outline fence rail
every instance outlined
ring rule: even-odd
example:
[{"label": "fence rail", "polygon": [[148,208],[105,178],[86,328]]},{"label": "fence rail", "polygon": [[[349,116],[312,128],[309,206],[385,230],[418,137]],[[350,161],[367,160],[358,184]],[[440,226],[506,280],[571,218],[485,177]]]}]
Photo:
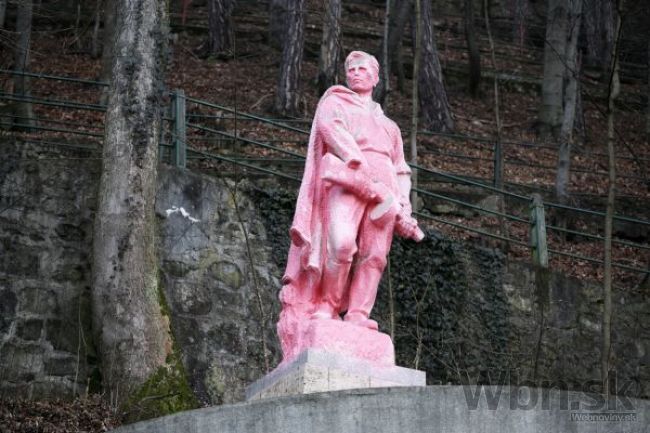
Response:
[{"label": "fence rail", "polygon": [[[273,165],[301,164],[305,156],[294,148],[296,144],[305,143],[309,130],[293,126],[309,120],[297,119],[270,119],[185,95],[181,89],[170,93],[170,105],[165,112],[161,144],[161,152],[171,164],[184,168],[199,161],[212,161],[218,164],[229,164],[244,169],[296,182],[300,182],[300,175],[273,169]],[[556,209],[574,215],[602,220],[603,212],[545,201],[537,194],[525,195],[494,186],[494,179],[472,178],[466,175],[443,172],[419,165],[411,164],[413,170],[448,183],[461,185],[506,199],[514,200],[529,208],[527,213],[513,214],[504,211],[486,208],[445,194],[420,188],[415,189],[421,196],[528,227],[528,236],[525,240],[498,234],[425,212],[416,212],[417,217],[529,249],[534,263],[547,268],[549,257],[562,256],[603,266],[603,260],[549,247],[549,234],[569,234],[602,243],[603,237],[599,234],[546,224],[545,210]],[[27,118],[10,114],[0,116],[0,126],[9,122],[12,126],[28,130],[62,135],[63,140],[70,136],[101,139],[104,134],[87,130],[103,128],[103,123],[84,123],[47,117],[41,113],[35,118]],[[500,172],[495,155],[504,150],[497,147],[499,142],[491,138],[419,131],[420,136],[434,136],[466,142],[478,147],[480,152],[492,152],[492,157],[437,151],[440,156],[482,163],[492,163],[494,173]],[[72,101],[1,92],[0,100],[12,103],[26,103],[65,110],[100,113],[106,110],[106,106],[93,102]],[[99,91],[108,85],[102,82],[34,73],[0,70],[0,74],[27,76],[36,79],[53,80],[72,85],[95,86]],[[254,124],[265,128],[266,139],[245,136],[247,128],[236,130],[242,120],[247,125]],[[616,238],[612,243],[628,248],[633,248],[643,253],[650,251],[650,245]],[[548,151],[557,151],[557,146],[502,140],[500,145],[534,147]],[[650,221],[617,214],[614,220],[645,227],[650,226]],[[613,266],[628,272],[650,274],[650,269],[614,262]],[[207,150],[222,142],[229,143],[228,149],[217,153]],[[297,134],[299,138],[273,136],[270,130],[280,134]],[[53,145],[68,145],[64,143],[45,139],[41,143]],[[527,165],[525,161],[505,160],[506,164]],[[282,157],[260,156],[259,151],[282,155]],[[555,167],[539,165],[535,167],[550,171]],[[638,176],[624,175],[620,178],[642,179]],[[247,146],[255,150],[252,155],[246,153]],[[640,161],[650,161],[650,158],[636,157]],[[223,128],[227,122],[233,123],[231,128]],[[231,154],[233,149],[243,154]],[[618,159],[636,159],[623,156]],[[79,145],[87,150],[92,147]],[[538,187],[527,185],[533,190]],[[574,172],[587,171],[578,169]]]}]

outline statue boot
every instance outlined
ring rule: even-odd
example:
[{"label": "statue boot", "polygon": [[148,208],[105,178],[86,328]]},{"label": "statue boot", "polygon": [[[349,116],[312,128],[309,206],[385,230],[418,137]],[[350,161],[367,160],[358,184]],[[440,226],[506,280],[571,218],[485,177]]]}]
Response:
[{"label": "statue boot", "polygon": [[343,298],[348,282],[352,259],[339,261],[334,258],[330,258],[327,262],[321,280],[321,299],[316,310],[311,316],[312,319],[332,319],[341,320],[339,315]]},{"label": "statue boot", "polygon": [[370,258],[361,261],[357,265],[354,273],[354,277],[349,292],[349,303],[348,310],[344,318],[345,321],[374,330],[378,330],[378,323],[368,317],[375,302],[378,287],[385,265],[385,260],[380,260],[376,258]]}]

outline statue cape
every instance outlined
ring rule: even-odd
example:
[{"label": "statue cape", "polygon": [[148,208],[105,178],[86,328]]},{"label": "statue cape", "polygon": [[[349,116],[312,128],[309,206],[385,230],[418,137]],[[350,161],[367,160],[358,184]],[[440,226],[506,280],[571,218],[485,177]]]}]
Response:
[{"label": "statue cape", "polygon": [[[319,109],[324,100],[331,97],[341,98],[347,103],[360,104],[357,94],[344,86],[337,85],[329,88],[322,97],[319,102],[311,129],[303,177],[298,197],[293,221],[290,231],[291,244],[289,252],[287,266],[282,281],[283,285],[290,285],[300,293],[293,293],[290,297],[296,300],[307,302],[313,297],[318,286],[326,253],[326,243],[323,238],[327,232],[327,214],[323,208],[327,192],[320,175],[322,159],[327,150],[326,146],[316,128]],[[376,109],[382,110],[377,103]]]}]

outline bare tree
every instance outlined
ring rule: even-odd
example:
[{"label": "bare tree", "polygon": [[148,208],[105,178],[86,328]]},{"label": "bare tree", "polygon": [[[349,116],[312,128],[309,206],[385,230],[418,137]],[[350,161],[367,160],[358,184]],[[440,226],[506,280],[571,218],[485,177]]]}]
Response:
[{"label": "bare tree", "polygon": [[0,29],[4,29],[6,14],[7,0],[0,0]]},{"label": "bare tree", "polygon": [[560,131],[557,169],[555,182],[556,196],[560,203],[566,204],[569,198],[568,187],[570,176],[571,148],[573,140],[573,133],[577,110],[579,87],[579,78],[580,68],[578,60],[578,38],[581,26],[582,0],[567,0],[570,15],[568,33],[568,42],[566,47],[565,58],[566,62],[565,69],[563,104],[563,117]]},{"label": "bare tree", "polygon": [[[115,23],[117,11],[116,9],[118,0],[104,0],[104,8],[103,12],[104,20],[104,25],[102,39],[102,47],[101,70],[99,80],[108,83],[112,77],[112,70],[114,58],[113,54],[114,50],[116,33],[115,30]],[[100,97],[100,104],[107,104],[109,94],[109,90],[107,86]]]},{"label": "bare tree", "polygon": [[624,0],[619,0],[617,7],[615,35],[615,42],[612,54],[608,92],[607,125],[608,181],[608,192],[606,209],[604,251],[604,277],[603,290],[604,294],[602,330],[603,334],[601,356],[601,377],[604,395],[609,395],[609,362],[611,351],[612,290],[612,240],[615,192],[616,167],[614,141],[615,137],[614,116],[615,102],[620,92],[619,69],[619,59],[622,13]]},{"label": "bare tree", "polygon": [[586,52],[585,63],[590,66],[600,67],[604,74],[609,74],[609,70],[614,39],[614,5],[613,0],[585,0],[583,26]]},{"label": "bare tree", "polygon": [[275,99],[274,108],[277,113],[284,116],[294,116],[298,114],[299,108],[299,86],[304,44],[304,8],[305,0],[289,0],[287,12],[286,33],[284,39],[279,81]]},{"label": "bare tree", "polygon": [[377,86],[376,85],[373,91],[373,99],[378,102],[386,108],[388,95],[390,91],[391,61],[391,54],[389,46],[389,40],[391,36],[391,29],[395,24],[394,12],[395,0],[386,0],[385,5],[383,36],[381,46],[381,53],[380,60],[381,72]]},{"label": "bare tree", "polygon": [[527,35],[527,19],[531,9],[530,0],[513,0],[513,8],[512,12],[513,20],[513,39],[523,50]]},{"label": "bare tree", "polygon": [[418,80],[420,108],[427,129],[440,132],[451,131],[455,128],[443,80],[442,72],[437,52],[431,5],[431,1],[423,1],[421,5],[421,37],[419,41],[421,45],[421,66],[419,70]]},{"label": "bare tree", "polygon": [[91,39],[91,58],[95,59],[99,58],[101,51],[100,43],[99,42],[100,27],[102,15],[103,0],[96,0],[95,5],[95,9],[93,15],[93,29]]},{"label": "bare tree", "polygon": [[[496,131],[495,154],[494,158],[495,162],[494,169],[494,186],[499,189],[503,189],[504,177],[504,156],[502,138],[502,125],[500,111],[500,103],[498,66],[496,60],[494,40],[492,35],[489,12],[488,0],[483,0],[484,19],[490,50],[490,57],[493,69],[495,73],[493,83],[494,111]],[[505,200],[503,194],[498,197],[498,210],[502,215],[499,215],[499,230],[501,235],[508,239],[508,228],[506,219],[502,216],[507,213]],[[510,248],[510,243],[504,240],[501,248],[507,252]]]},{"label": "bare tree", "polygon": [[156,372],[164,367],[171,348],[168,320],[163,316],[159,299],[156,250],[154,205],[157,176],[158,150],[161,121],[166,42],[168,32],[166,2],[159,0],[118,0],[117,5],[114,72],[110,86],[103,150],[103,163],[93,235],[93,285],[92,289],[93,327],[101,356],[103,383],[112,402],[120,405]]},{"label": "bare tree", "polygon": [[481,71],[480,54],[477,40],[477,36],[474,24],[474,19],[473,0],[464,0],[464,24],[465,36],[468,50],[469,70],[469,91],[471,96],[475,98],[479,96],[480,91]]},{"label": "bare tree", "polygon": [[[403,55],[403,39],[413,6],[413,0],[396,0],[393,7],[394,13],[390,13],[392,17],[389,23],[388,48],[388,56],[392,61],[391,69],[394,70],[398,78],[398,90],[403,93],[405,90],[404,86],[405,78]],[[376,100],[383,101],[383,97],[377,97]]]},{"label": "bare tree", "polygon": [[[545,138],[559,139],[567,110],[569,115],[568,124],[573,128],[576,109],[576,97],[572,95],[566,95],[566,92],[575,92],[577,88],[577,83],[571,83],[579,78],[576,73],[577,58],[578,54],[577,46],[582,14],[582,0],[548,0],[546,36],[544,56],[544,73],[542,85],[542,101],[539,112],[539,135]],[[567,102],[572,107],[566,107]]]},{"label": "bare tree", "polygon": [[646,91],[647,100],[646,115],[646,131],[647,139],[650,143],[650,38],[648,41],[648,50],[647,57],[648,55],[647,64],[647,79],[648,85]]},{"label": "bare tree", "polygon": [[323,29],[320,52],[319,63],[319,71],[317,79],[319,94],[323,94],[328,87],[336,84],[337,73],[340,59],[340,35],[341,9],[341,0],[330,0],[326,3],[323,24]]},{"label": "bare tree", "polygon": [[285,36],[288,23],[288,12],[291,0],[270,0],[269,5],[269,35],[268,37],[270,45],[274,46],[277,48],[282,48],[285,40]]},{"label": "bare tree", "polygon": [[[33,0],[23,0],[18,3],[17,9],[16,26],[16,30],[18,38],[15,49],[14,64],[14,70],[21,72],[25,72],[29,69],[33,8]],[[35,125],[32,103],[28,101],[30,97],[30,84],[29,77],[22,75],[14,75],[14,92],[17,97],[22,98],[27,100],[15,104],[15,123],[21,128],[29,128]]]},{"label": "bare tree", "polygon": [[218,55],[231,49],[231,15],[235,0],[208,0],[208,37],[201,50],[203,55]]},{"label": "bare tree", "polygon": [[[412,164],[417,165],[417,136],[420,104],[419,103],[419,84],[415,77],[420,77],[419,69],[422,58],[422,35],[423,31],[422,27],[422,0],[415,0],[415,19],[414,50],[413,72],[412,89],[412,109],[411,120],[410,143],[410,158]],[[412,182],[411,201],[413,208],[417,210],[418,204],[418,195],[417,191],[418,185],[418,172],[416,168],[412,173],[411,178]]]},{"label": "bare tree", "polygon": [[544,137],[557,138],[562,120],[563,96],[563,87],[565,71],[565,60],[568,20],[568,6],[566,0],[547,0],[546,36],[544,54],[544,69],[542,87],[542,101],[539,114],[539,133]]},{"label": "bare tree", "polygon": [[390,65],[388,45],[388,40],[390,32],[390,26],[392,15],[391,0],[386,0],[385,4],[384,25],[381,54],[382,73],[380,75],[380,81],[373,91],[373,97],[376,92],[378,98],[376,99],[386,110],[387,104],[387,99],[391,89],[390,86]]},{"label": "bare tree", "polygon": [[[498,67],[496,60],[494,40],[492,36],[489,11],[489,0],[483,0],[483,5],[484,19],[490,50],[490,58],[493,70],[495,71],[493,83],[494,110],[495,124],[496,129],[495,134],[496,141],[495,145],[494,184],[495,188],[503,189],[503,177],[504,157],[502,149],[502,142],[501,138],[502,132],[502,125],[500,111],[499,76],[497,73]],[[499,211],[504,213],[504,201],[502,195],[499,198]],[[505,223],[503,218],[500,218],[501,232],[505,234]]]}]

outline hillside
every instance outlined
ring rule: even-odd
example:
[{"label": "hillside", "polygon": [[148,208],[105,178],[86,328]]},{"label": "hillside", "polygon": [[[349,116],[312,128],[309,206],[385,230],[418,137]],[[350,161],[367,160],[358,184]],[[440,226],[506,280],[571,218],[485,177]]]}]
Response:
[{"label": "hillside", "polygon": [[[543,11],[531,11],[528,39],[522,41],[512,36],[511,23],[493,10],[497,66],[491,64],[483,19],[477,17],[483,70],[482,98],[473,100],[466,91],[466,53],[461,12],[445,3],[435,6],[437,42],[456,129],[453,134],[419,134],[419,166],[490,184],[493,176],[496,128],[493,88],[494,70],[499,78],[499,105],[503,128],[501,140],[505,157],[504,178],[506,189],[524,196],[536,191],[552,202],[557,152],[557,144],[537,141],[536,130],[543,52],[542,47]],[[277,81],[280,51],[267,43],[268,3],[239,1],[233,13],[234,50],[218,58],[201,58],[196,54],[207,29],[207,10],[201,1],[193,1],[188,8],[185,24],[181,24],[181,2],[172,2],[168,89],[183,89],[185,95],[267,118],[276,117],[270,110]],[[188,132],[188,145],[200,151],[229,156],[240,161],[265,161],[282,171],[298,174],[301,169],[275,150],[246,144],[248,140],[262,141],[282,150],[304,155],[307,135],[236,116],[224,109],[188,103],[188,117],[203,128]],[[647,171],[650,149],[645,131],[647,85],[634,68],[624,63],[622,92],[615,118],[617,137],[617,213],[647,221],[650,184]],[[593,68],[585,71],[582,77],[583,127],[573,151],[570,191],[574,206],[603,212],[607,185],[605,78]],[[91,14],[78,31],[71,31],[57,20],[66,10],[56,11],[58,3],[48,2],[42,4],[32,43],[32,72],[94,80],[99,76],[100,61],[90,56]],[[469,227],[520,241],[508,247],[513,256],[528,259],[528,224],[511,221],[504,226],[494,217],[434,198],[425,198],[426,209],[439,217],[425,223],[458,237],[475,241],[485,236],[462,228]],[[101,141],[103,113],[95,109],[73,110],[47,105],[35,105],[36,115],[53,130],[22,135],[31,138],[96,145]],[[377,53],[382,37],[383,2],[358,0],[344,3],[342,52],[358,49]],[[307,8],[306,45],[302,70],[302,118],[290,120],[293,126],[306,131],[318,99],[315,85],[322,20],[322,2],[310,1]],[[602,258],[602,242],[593,236],[603,236],[603,219],[570,212],[570,230],[587,232],[592,238],[550,232],[550,249],[597,260]],[[48,80],[32,79],[32,97],[70,101],[96,106],[102,88],[92,85]],[[637,269],[647,269],[649,261],[648,224],[635,225],[631,230],[622,223],[617,232],[626,244],[615,245],[614,260]],[[404,43],[406,79],[403,92],[392,90],[385,111],[400,124],[407,142],[411,108],[410,91],[411,40],[409,26]],[[423,172],[420,183],[447,196],[461,198],[475,204],[492,191],[475,185],[470,186]],[[553,255],[552,263],[577,276],[600,279],[602,268],[586,260]],[[253,175],[229,164],[195,156],[187,163],[196,169],[233,175]],[[528,220],[528,203],[509,200],[506,213]],[[620,285],[637,285],[643,274],[619,271],[617,278]],[[0,67],[8,70],[13,63],[8,49],[0,55]],[[549,223],[556,226],[562,210],[547,208]],[[4,92],[11,91],[10,75],[1,75]],[[85,135],[72,134],[64,130],[84,131]],[[397,78],[393,77],[392,89],[398,88]]]}]

